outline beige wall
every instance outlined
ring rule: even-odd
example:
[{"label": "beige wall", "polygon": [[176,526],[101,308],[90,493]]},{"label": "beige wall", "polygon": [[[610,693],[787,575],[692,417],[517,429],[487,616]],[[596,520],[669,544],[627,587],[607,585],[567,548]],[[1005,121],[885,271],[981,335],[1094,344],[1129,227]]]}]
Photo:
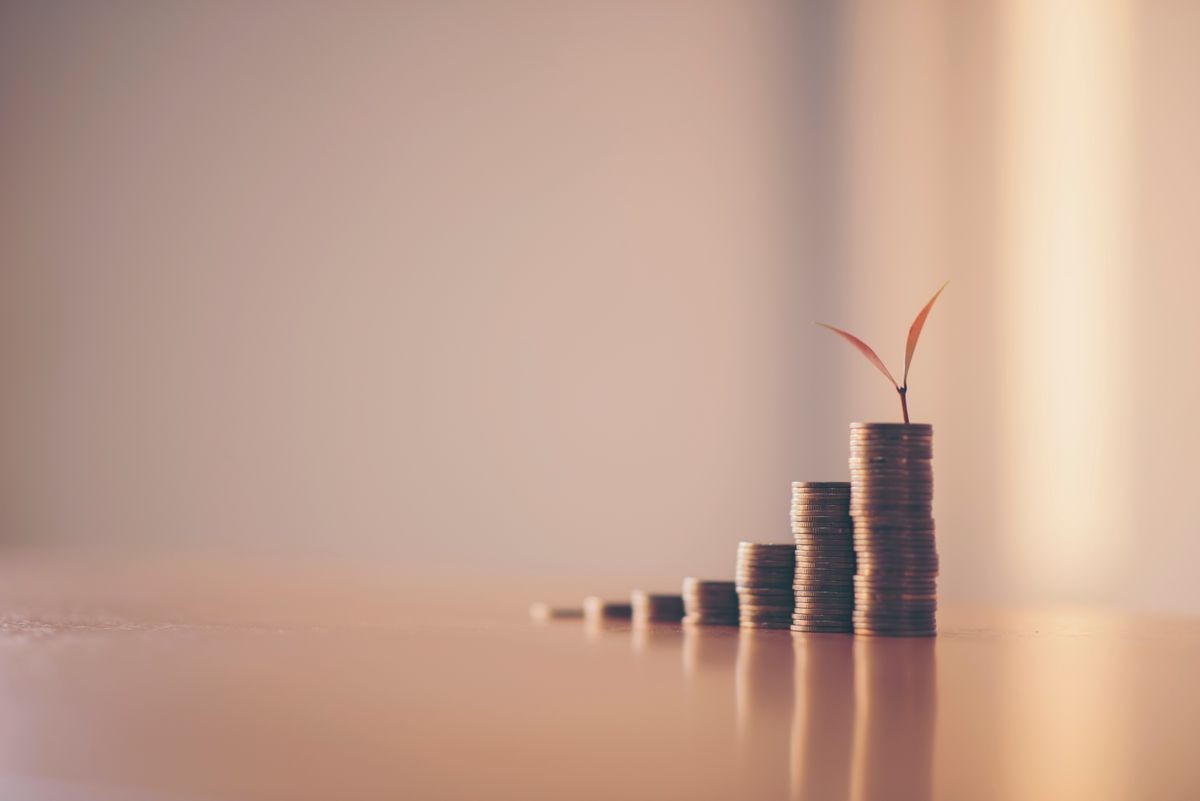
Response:
[{"label": "beige wall", "polygon": [[692,573],[728,574],[736,539],[786,539],[788,480],[844,476],[846,423],[895,417],[894,394],[849,350],[810,324],[824,318],[862,334],[895,365],[910,316],[945,277],[954,281],[931,319],[913,370],[913,414],[937,427],[938,511],[946,597],[1084,601],[1200,611],[1200,589],[1187,572],[1200,556],[1188,485],[1197,444],[1196,403],[1197,177],[1197,13],[1186,3],[782,3],[40,3],[0,4],[0,432],[0,524],[9,543],[145,549],[239,549],[380,556],[413,567],[575,577],[607,591]]}]

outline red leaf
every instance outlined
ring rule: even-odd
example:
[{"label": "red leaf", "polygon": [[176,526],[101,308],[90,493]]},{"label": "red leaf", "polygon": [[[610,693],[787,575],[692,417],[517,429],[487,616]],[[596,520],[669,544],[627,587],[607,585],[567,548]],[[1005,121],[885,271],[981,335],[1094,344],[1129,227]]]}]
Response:
[{"label": "red leaf", "polygon": [[865,343],[853,335],[845,331],[823,323],[816,323],[819,325],[828,329],[841,336],[851,344],[884,374],[894,387],[899,388],[890,372],[874,351]]},{"label": "red leaf", "polygon": [[950,281],[946,281],[921,310],[918,314],[911,326],[907,337],[904,376],[904,386],[907,386],[907,378],[912,358],[917,342],[927,318],[935,302]]}]

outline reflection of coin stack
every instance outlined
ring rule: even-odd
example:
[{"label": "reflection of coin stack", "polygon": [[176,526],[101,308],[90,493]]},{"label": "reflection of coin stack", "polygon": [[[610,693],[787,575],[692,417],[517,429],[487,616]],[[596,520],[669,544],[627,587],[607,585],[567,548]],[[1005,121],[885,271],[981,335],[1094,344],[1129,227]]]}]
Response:
[{"label": "reflection of coin stack", "polygon": [[684,613],[682,596],[678,595],[648,593],[640,590],[634,590],[631,596],[632,619],[637,623],[656,622],[673,622],[678,623],[682,618]]},{"label": "reflection of coin stack", "polygon": [[854,630],[864,634],[899,636],[928,636],[936,634],[936,580],[938,564],[932,515],[932,430],[928,424],[854,423],[851,427],[851,514],[853,518],[856,559]]},{"label": "reflection of coin stack", "polygon": [[788,799],[788,763],[790,751],[789,733],[793,708],[793,649],[791,635],[777,636],[772,632],[740,628],[735,670],[735,688],[737,708],[736,731],[736,753],[738,786],[731,792],[718,792],[708,797],[743,799]]},{"label": "reflection of coin stack", "polygon": [[[851,798],[893,798],[885,791],[876,796],[852,796],[850,791],[853,765],[855,711],[855,641],[844,637],[794,637],[793,641],[795,662],[795,696],[791,748],[791,801],[846,801]],[[870,640],[871,645],[894,644],[886,640]],[[922,644],[922,641],[900,641],[900,644]],[[897,737],[904,738],[903,732],[897,732]]]},{"label": "reflection of coin stack", "polygon": [[734,582],[701,580],[693,577],[688,577],[683,580],[683,597],[686,614],[683,619],[683,623],[702,625],[738,625],[738,600]]},{"label": "reflection of coin stack", "polygon": [[795,603],[791,629],[803,632],[851,632],[854,603],[853,583],[855,571],[853,525],[849,512],[851,484],[843,482],[794,482],[791,515],[792,528],[796,542],[794,591]]},{"label": "reflection of coin stack", "polygon": [[795,567],[795,547],[790,544],[765,544],[741,542],[738,548],[736,587],[738,597],[740,625],[749,628],[788,628],[791,622],[794,606],[793,584]]},{"label": "reflection of coin stack", "polygon": [[887,799],[891,801],[924,801],[934,797],[934,757],[937,723],[937,665],[934,642],[927,639],[887,639],[863,638],[855,642],[855,769],[850,797],[857,799]]}]

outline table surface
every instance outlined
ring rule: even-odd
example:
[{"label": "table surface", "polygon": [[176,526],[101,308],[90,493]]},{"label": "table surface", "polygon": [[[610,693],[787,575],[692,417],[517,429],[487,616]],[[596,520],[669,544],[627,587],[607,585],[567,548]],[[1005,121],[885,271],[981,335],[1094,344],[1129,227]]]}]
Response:
[{"label": "table surface", "polygon": [[401,582],[334,579],[319,570],[284,581],[251,568],[186,575],[168,570],[130,572],[34,569],[18,562],[0,575],[1,799],[198,799],[788,799],[1200,799],[1200,621],[1128,617],[1075,610],[943,610],[937,639],[903,640],[723,628],[590,626],[575,620],[536,625],[520,592],[478,597],[423,591]]}]

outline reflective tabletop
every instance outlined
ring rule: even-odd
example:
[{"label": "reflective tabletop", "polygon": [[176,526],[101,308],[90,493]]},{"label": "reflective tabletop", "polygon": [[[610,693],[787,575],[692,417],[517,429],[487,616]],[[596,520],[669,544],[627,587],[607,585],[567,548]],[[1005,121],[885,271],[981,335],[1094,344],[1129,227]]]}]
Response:
[{"label": "reflective tabletop", "polygon": [[258,568],[202,573],[162,569],[93,574],[12,566],[1,579],[0,696],[3,700],[0,799],[797,799],[1194,799],[1200,797],[1200,622],[1067,610],[950,608],[940,613],[941,634],[935,639],[885,639],[712,627],[595,625],[576,620],[537,624],[526,614],[529,598],[513,587],[477,597],[414,591],[411,584],[313,571],[285,578]]}]

